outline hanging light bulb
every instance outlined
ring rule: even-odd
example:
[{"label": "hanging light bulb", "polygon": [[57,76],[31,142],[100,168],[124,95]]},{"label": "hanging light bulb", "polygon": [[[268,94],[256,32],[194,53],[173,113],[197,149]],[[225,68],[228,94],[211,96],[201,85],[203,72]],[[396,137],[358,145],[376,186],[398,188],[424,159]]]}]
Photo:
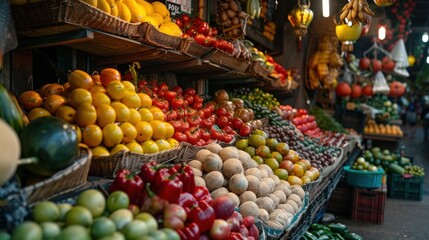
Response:
[{"label": "hanging light bulb", "polygon": [[326,18],[330,16],[330,0],[323,0],[322,5],[322,11],[323,17],[325,17]]},{"label": "hanging light bulb", "polygon": [[386,27],[383,25],[379,27],[378,32],[378,37],[380,40],[384,40],[386,36]]},{"label": "hanging light bulb", "polygon": [[425,32],[422,36],[422,42],[426,43],[427,41],[428,43],[429,37],[429,36],[427,32]]},{"label": "hanging light bulb", "polygon": [[288,19],[294,29],[296,37],[297,37],[298,45],[298,49],[299,51],[302,47],[302,39],[305,34],[306,34],[308,26],[309,26],[313,18],[313,13],[311,9],[310,8],[310,0],[307,0],[309,4],[301,4],[301,0],[298,0],[298,4],[295,8],[290,11],[288,15]]}]

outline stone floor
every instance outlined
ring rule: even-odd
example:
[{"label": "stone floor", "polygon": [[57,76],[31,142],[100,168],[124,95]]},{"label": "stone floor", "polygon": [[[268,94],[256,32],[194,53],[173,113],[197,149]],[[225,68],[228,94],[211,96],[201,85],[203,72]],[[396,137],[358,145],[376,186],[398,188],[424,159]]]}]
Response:
[{"label": "stone floor", "polygon": [[406,146],[405,155],[414,157],[414,163],[424,167],[426,171],[423,201],[411,201],[387,198],[384,213],[384,223],[380,225],[363,222],[358,222],[345,218],[338,218],[333,221],[341,222],[349,226],[350,230],[363,236],[365,240],[381,240],[400,239],[425,240],[429,239],[429,141],[423,142],[423,133],[421,125],[414,127],[403,127],[407,135],[400,142]]}]

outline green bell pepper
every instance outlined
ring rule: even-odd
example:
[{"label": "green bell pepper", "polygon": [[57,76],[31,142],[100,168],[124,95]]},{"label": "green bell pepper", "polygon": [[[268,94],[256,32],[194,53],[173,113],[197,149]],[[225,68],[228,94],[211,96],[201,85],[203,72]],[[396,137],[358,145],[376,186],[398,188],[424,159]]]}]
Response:
[{"label": "green bell pepper", "polygon": [[330,231],[330,228],[326,226],[321,224],[313,223],[310,227],[310,231],[316,230],[316,231],[321,229],[324,230]]},{"label": "green bell pepper", "polygon": [[332,236],[337,240],[346,240],[338,233],[333,233]]},{"label": "green bell pepper", "polygon": [[348,233],[344,235],[343,235],[345,240],[363,240],[365,239],[361,236],[355,233]]},{"label": "green bell pepper", "polygon": [[315,237],[319,238],[325,235],[330,235],[333,233],[329,230],[320,229],[318,230],[311,231],[311,232]]},{"label": "green bell pepper", "polygon": [[328,235],[324,235],[318,238],[318,240],[336,240],[335,237],[334,237],[330,234],[326,234]]},{"label": "green bell pepper", "polygon": [[343,224],[339,223],[330,223],[329,225],[328,223],[328,228],[334,233],[339,233],[340,235],[344,235],[348,233],[349,231],[347,226]]},{"label": "green bell pepper", "polygon": [[317,237],[315,236],[311,233],[307,231],[306,231],[303,236],[304,239],[307,240],[317,240]]}]

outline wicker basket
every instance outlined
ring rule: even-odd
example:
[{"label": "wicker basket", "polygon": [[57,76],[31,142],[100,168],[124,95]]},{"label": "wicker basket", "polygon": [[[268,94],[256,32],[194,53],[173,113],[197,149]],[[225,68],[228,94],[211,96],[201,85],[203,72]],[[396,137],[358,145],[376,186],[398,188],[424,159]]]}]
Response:
[{"label": "wicker basket", "polygon": [[[12,8],[15,24],[18,31],[25,31],[37,28],[54,26],[56,27],[60,25],[69,24],[96,29],[106,32],[123,36],[131,36],[137,34],[140,23],[129,23],[111,15],[84,2],[77,0],[48,0],[16,6]],[[53,30],[51,34],[56,34]]]},{"label": "wicker basket", "polygon": [[203,57],[204,60],[208,60],[211,62],[234,71],[241,72],[245,72],[249,69],[251,64],[250,61],[242,59],[238,59],[234,57],[229,54],[217,49]]},{"label": "wicker basket", "polygon": [[254,61],[252,64],[251,69],[250,67],[250,72],[258,77],[269,77],[267,76],[271,73],[267,70],[269,69],[264,68],[260,62],[258,61]]},{"label": "wicker basket", "polygon": [[185,142],[181,142],[180,145],[180,150],[176,159],[176,162],[186,162],[192,160],[195,156],[198,151],[206,148],[206,146],[196,146]]},{"label": "wicker basket", "polygon": [[75,158],[79,158],[72,165],[58,172],[49,178],[35,184],[27,186],[21,190],[26,196],[28,200],[28,205],[33,205],[40,201],[45,199],[49,199],[58,195],[63,194],[67,192],[72,191],[86,184],[88,174],[91,164],[92,153],[90,149],[81,147],[78,156]]},{"label": "wicker basket", "polygon": [[114,174],[115,171],[119,163],[120,162],[127,157],[128,153],[129,152],[123,151],[121,151],[117,153],[106,157],[94,157],[92,158],[91,167],[89,173],[90,176],[93,176],[105,178],[113,178]]},{"label": "wicker basket", "polygon": [[196,57],[202,57],[212,51],[214,51],[214,48],[210,47],[206,47],[199,44],[193,39],[191,38],[184,38],[183,40],[182,38],[178,51],[186,55]]},{"label": "wicker basket", "polygon": [[131,38],[140,42],[151,45],[151,46],[160,47],[166,49],[176,50],[178,49],[181,42],[181,38],[168,35],[163,33],[159,31],[154,27],[150,24],[146,23],[141,23],[138,29],[138,33],[134,35],[130,35]]}]

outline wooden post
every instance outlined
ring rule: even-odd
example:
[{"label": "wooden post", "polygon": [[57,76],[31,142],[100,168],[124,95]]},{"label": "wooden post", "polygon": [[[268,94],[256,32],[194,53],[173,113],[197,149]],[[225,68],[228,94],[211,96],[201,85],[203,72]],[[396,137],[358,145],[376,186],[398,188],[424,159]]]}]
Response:
[{"label": "wooden post", "polygon": [[10,76],[11,80],[10,90],[16,96],[25,91],[33,89],[33,54],[32,50],[16,50],[11,53],[11,72]]}]

